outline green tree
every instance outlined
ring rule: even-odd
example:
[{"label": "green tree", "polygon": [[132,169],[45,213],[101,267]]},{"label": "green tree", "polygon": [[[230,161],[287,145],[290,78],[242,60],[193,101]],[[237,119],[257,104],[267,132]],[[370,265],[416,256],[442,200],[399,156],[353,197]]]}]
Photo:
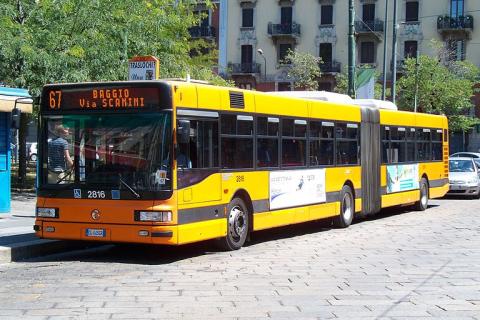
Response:
[{"label": "green tree", "polygon": [[294,80],[294,88],[301,88],[305,90],[310,91],[318,90],[318,79],[321,75],[320,64],[322,59],[305,52],[293,51],[289,50],[284,62],[290,65],[287,70],[288,77]]},{"label": "green tree", "polygon": [[[154,55],[160,58],[160,77],[184,77],[189,73],[194,77],[199,76],[206,80],[215,80],[221,83],[221,78],[211,73],[212,56],[191,58],[190,54],[191,48],[200,46],[209,47],[207,43],[200,44],[191,40],[188,30],[192,25],[198,24],[199,16],[194,14],[192,8],[196,1],[150,0],[66,0],[62,1],[52,0],[6,0],[0,6],[0,80],[11,86],[28,88],[33,96],[39,95],[42,86],[47,83],[60,82],[123,80],[127,78],[128,59],[137,55]],[[211,5],[209,0],[206,5]]]},{"label": "green tree", "polygon": [[[442,62],[438,58],[423,55],[419,57],[418,76],[418,111],[423,112],[437,114],[444,114],[448,117],[450,130],[455,131],[468,130],[479,121],[467,115],[473,106],[471,99],[473,95],[473,86],[479,74],[479,68],[468,62],[457,61],[446,63]],[[400,109],[404,110],[413,111],[416,88],[416,63],[415,59],[405,59],[405,72],[398,82],[398,104]]]}]

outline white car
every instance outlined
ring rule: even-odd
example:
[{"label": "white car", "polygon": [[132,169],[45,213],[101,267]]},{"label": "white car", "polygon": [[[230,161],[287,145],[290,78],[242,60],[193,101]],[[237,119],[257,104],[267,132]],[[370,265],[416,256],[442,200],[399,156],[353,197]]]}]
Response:
[{"label": "white car", "polygon": [[476,152],[458,152],[451,155],[449,156],[452,157],[458,157],[473,158],[473,160],[478,164],[476,165],[480,166],[480,153]]},{"label": "white car", "polygon": [[37,144],[36,142],[32,142],[28,150],[28,160],[31,161],[37,161]]},{"label": "white car", "polygon": [[451,157],[449,160],[449,178],[450,188],[447,194],[453,195],[457,195],[472,196],[480,199],[480,166],[475,163],[473,158],[465,157]]}]

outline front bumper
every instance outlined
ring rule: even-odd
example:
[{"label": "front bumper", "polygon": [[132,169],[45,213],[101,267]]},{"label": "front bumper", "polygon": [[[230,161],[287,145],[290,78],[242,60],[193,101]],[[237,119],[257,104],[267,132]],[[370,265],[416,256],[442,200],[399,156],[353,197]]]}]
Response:
[{"label": "front bumper", "polygon": [[116,242],[139,243],[174,245],[178,244],[178,226],[174,225],[170,226],[125,225],[113,224],[93,224],[75,223],[48,221],[38,221],[37,219],[34,229],[38,237],[49,239],[76,240],[101,241],[106,242]]},{"label": "front bumper", "polygon": [[475,186],[463,184],[463,185],[454,184],[450,184],[450,186],[449,190],[447,194],[452,195],[478,195],[480,191],[480,187],[477,185]]}]

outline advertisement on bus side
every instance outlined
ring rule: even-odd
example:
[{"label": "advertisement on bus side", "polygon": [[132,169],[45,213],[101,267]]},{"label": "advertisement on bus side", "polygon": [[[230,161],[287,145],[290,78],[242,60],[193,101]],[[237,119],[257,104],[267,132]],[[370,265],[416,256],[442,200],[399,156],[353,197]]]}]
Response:
[{"label": "advertisement on bus side", "polygon": [[324,202],[326,202],[325,169],[310,169],[308,170],[276,171],[270,172],[270,210],[299,206]]},{"label": "advertisement on bus side", "polygon": [[419,188],[419,183],[418,174],[419,176],[418,164],[410,164],[406,165],[387,165],[387,193],[391,193],[417,189]]}]

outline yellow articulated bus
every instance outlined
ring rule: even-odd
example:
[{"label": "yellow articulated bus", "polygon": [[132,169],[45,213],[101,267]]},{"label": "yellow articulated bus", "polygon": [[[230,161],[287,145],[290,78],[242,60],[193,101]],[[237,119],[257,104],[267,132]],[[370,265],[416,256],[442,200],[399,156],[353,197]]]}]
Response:
[{"label": "yellow articulated bus", "polygon": [[448,142],[447,119],[443,116],[419,114],[283,96],[176,80],[46,85],[43,90],[39,126],[39,154],[38,193],[35,228],[36,234],[41,238],[87,240],[178,245],[216,238],[226,250],[239,249],[245,242],[249,232],[331,217],[337,227],[348,227],[356,216],[374,214],[384,207],[411,204],[419,210],[426,210],[429,198],[442,197],[448,190]]}]

